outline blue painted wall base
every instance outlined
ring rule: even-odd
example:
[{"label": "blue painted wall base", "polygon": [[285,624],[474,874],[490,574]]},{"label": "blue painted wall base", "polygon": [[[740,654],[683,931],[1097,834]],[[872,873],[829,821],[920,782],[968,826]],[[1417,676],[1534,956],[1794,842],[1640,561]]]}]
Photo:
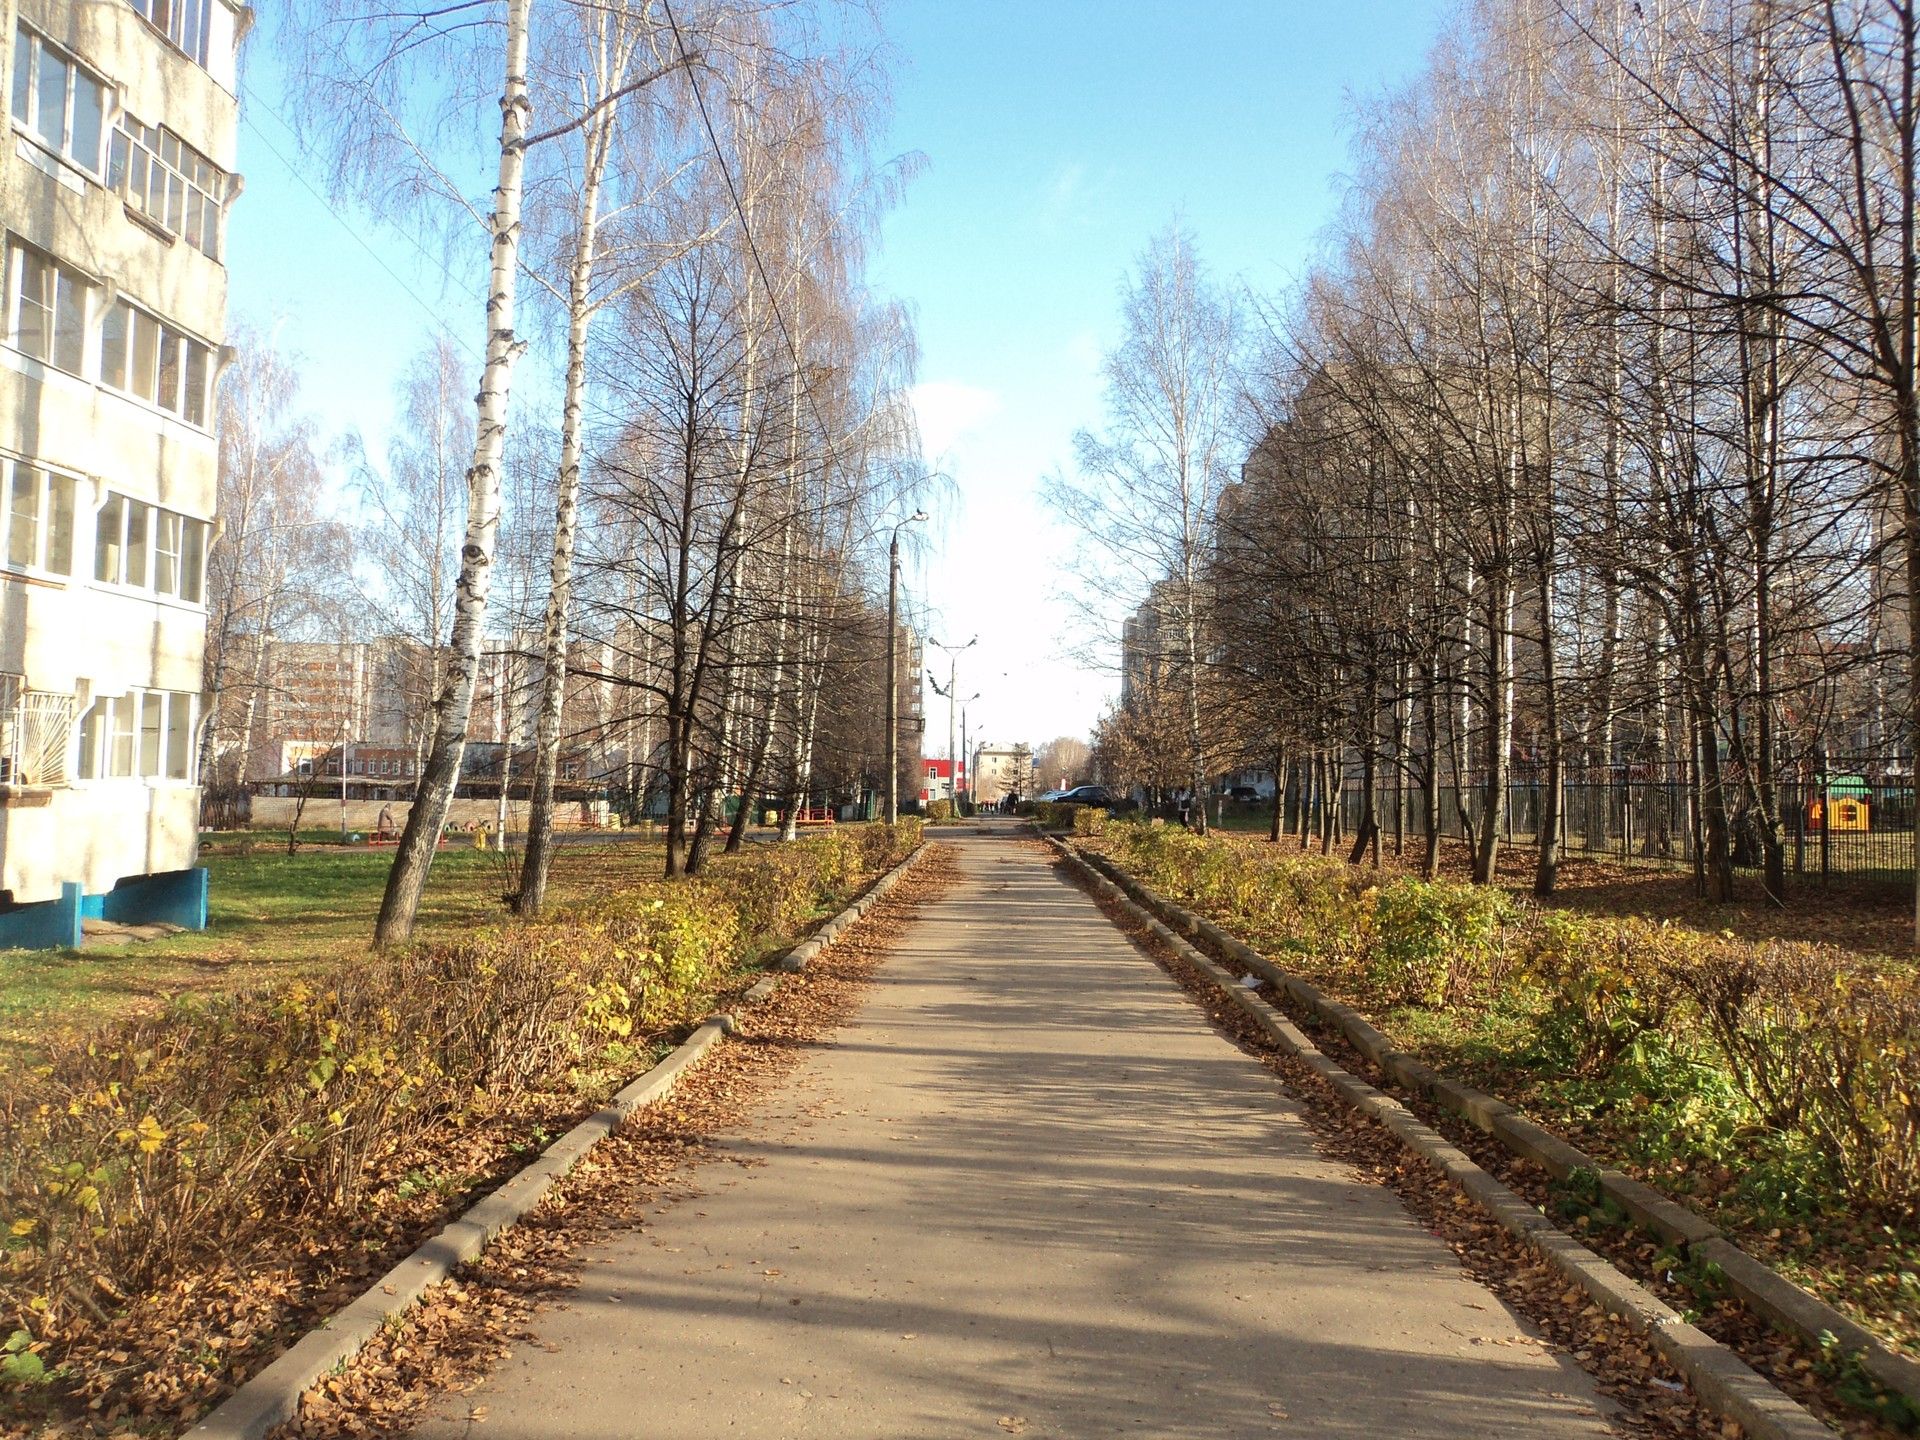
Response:
[{"label": "blue painted wall base", "polygon": [[205,930],[208,921],[209,875],[204,866],[188,870],[129,878],[104,895],[83,895],[78,882],[64,882],[60,899],[0,910],[0,948],[36,949],[81,948],[83,920],[91,917],[123,924],[173,923],[189,930]]},{"label": "blue painted wall base", "polygon": [[192,869],[131,878],[122,881],[110,892],[98,898],[102,901],[101,918],[121,924],[171,923],[193,931],[205,930],[208,922],[209,873],[203,866]]},{"label": "blue painted wall base", "polygon": [[65,948],[77,949],[81,945],[83,901],[79,883],[65,882],[60,899],[15,907],[0,914],[0,947],[34,950]]}]

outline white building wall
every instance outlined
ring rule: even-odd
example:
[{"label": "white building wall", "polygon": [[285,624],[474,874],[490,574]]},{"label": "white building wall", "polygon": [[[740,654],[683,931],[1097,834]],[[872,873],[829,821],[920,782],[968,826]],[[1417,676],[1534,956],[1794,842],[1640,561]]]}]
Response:
[{"label": "white building wall", "polygon": [[[71,563],[62,570],[47,559],[56,505],[43,494],[37,563],[23,563],[0,544],[0,674],[13,689],[72,697],[74,721],[63,774],[50,783],[0,760],[0,888],[16,904],[55,898],[65,880],[98,894],[125,877],[188,868],[197,859],[198,777],[167,773],[172,729],[197,724],[205,630],[204,584],[181,584],[181,569],[201,569],[213,536],[218,461],[211,393],[226,329],[226,269],[185,237],[185,204],[172,210],[173,228],[129,203],[128,185],[109,189],[111,138],[121,121],[164,128],[219,171],[212,183],[225,208],[237,193],[234,47],[249,16],[230,0],[191,0],[178,8],[207,26],[204,66],[161,35],[130,0],[0,0],[0,74],[7,78],[9,135],[0,156],[0,221],[9,247],[0,324],[0,467],[27,462],[72,484]],[[107,384],[107,323],[123,299],[166,330],[152,354],[174,344],[182,377],[206,370],[205,402],[197,417],[175,414]],[[52,54],[106,82],[101,145],[91,158],[48,143],[35,106],[25,122],[16,112],[23,30],[29,55]],[[84,339],[75,373],[29,353],[21,321],[21,252],[44,257],[67,269],[84,304]],[[111,496],[123,507],[146,505],[146,574],[138,585],[97,577],[96,533]],[[118,696],[136,701],[130,768],[145,774],[114,774],[110,711],[105,734],[82,728],[87,709]],[[182,553],[173,561],[172,594],[155,593],[161,528],[191,550],[189,522],[197,522],[198,557]],[[163,693],[159,759],[143,764],[145,695]],[[139,346],[129,338],[127,368],[137,367]],[[0,513],[11,502],[0,469]],[[91,766],[81,752],[83,737],[93,741]],[[112,550],[134,548],[124,533]]]}]

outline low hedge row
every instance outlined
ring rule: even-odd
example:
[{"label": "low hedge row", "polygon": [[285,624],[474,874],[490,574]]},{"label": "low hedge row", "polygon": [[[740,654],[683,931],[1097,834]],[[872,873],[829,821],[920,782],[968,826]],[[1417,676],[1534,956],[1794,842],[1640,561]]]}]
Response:
[{"label": "low hedge row", "polygon": [[1063,804],[1049,801],[1038,801],[1031,804],[1030,813],[1044,831],[1069,831],[1082,836],[1098,835],[1103,832],[1109,819],[1108,813],[1103,809],[1092,806]]},{"label": "low hedge row", "polygon": [[1865,1204],[1908,1226],[1920,1220],[1920,979],[1912,967],[1869,961],[1836,947],[1790,942],[1754,943],[1637,918],[1595,917],[1539,907],[1492,888],[1375,873],[1326,859],[1197,835],[1161,824],[1116,823],[1105,826],[1105,845],[1114,858],[1164,894],[1234,921],[1264,944],[1384,1005],[1455,1014],[1478,1009],[1525,1017],[1527,1055],[1507,1057],[1538,1070],[1605,1082],[1628,1105],[1684,1105],[1689,1141],[1724,1164],[1763,1151],[1771,1165],[1792,1174],[1801,1205]]},{"label": "low hedge row", "polygon": [[230,1263],[290,1241],[323,1215],[335,1220],[399,1178],[430,1131],[495,1113],[531,1091],[564,1092],[593,1104],[625,1080],[646,1052],[642,1040],[691,1019],[723,979],[795,933],[859,879],[890,866],[919,842],[919,821],[868,826],[724,858],[697,880],[645,882],[534,924],[515,923],[366,958],[319,984],[300,982],[212,999],[182,998],[159,1014],[131,1019],[64,1049],[0,1093],[0,1313],[29,1334],[60,1333],[112,1301],[165,1285],[213,1258]]}]

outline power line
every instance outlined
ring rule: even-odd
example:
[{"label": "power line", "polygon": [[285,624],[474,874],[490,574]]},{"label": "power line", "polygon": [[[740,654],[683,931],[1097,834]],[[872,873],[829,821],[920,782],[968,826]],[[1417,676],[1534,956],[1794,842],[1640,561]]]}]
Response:
[{"label": "power line", "polygon": [[[712,150],[721,172],[745,241],[765,290],[775,319],[797,374],[805,368],[752,233],[729,163],[719,141],[699,83],[697,70],[688,51],[670,0],[662,0],[664,13],[669,24]],[[830,444],[831,433],[819,411],[815,396],[809,385],[804,392],[823,440]]]},{"label": "power line", "polygon": [[[357,243],[412,301],[434,322],[436,329],[473,360],[484,365],[486,357],[448,323],[444,312],[425,299],[379,252],[363,233],[346,219],[335,204],[307,178],[295,162],[277,147],[243,107],[241,120],[278,160],[292,177],[317,200],[329,217]],[[459,283],[443,259],[435,257],[420,240],[405,230],[397,230],[419,257],[438,272],[448,285],[457,287]],[[256,92],[243,84],[242,89],[247,100],[272,116],[291,135],[297,134],[285,118]],[[584,406],[602,420],[618,427],[629,422],[590,397],[582,396]]]},{"label": "power line", "polygon": [[[241,119],[295,180],[315,198],[330,217],[357,243],[409,298],[443,330],[453,342],[475,359],[485,361],[483,356],[446,326],[444,315],[420,295],[405,278],[400,275],[361,233],[340,214],[338,209],[274,143],[243,107]],[[294,129],[278,113],[249,87],[242,86],[247,101],[267,111],[292,134]],[[432,264],[432,258],[415,241],[415,248]],[[451,281],[453,276],[443,266],[439,266],[444,277]]]}]

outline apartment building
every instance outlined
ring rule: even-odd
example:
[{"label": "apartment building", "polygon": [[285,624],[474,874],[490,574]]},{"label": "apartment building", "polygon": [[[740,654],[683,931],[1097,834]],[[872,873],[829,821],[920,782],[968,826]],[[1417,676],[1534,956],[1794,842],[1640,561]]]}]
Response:
[{"label": "apartment building", "polygon": [[205,565],[213,534],[217,460],[213,403],[226,323],[225,224],[240,181],[233,171],[236,135],[236,51],[252,16],[238,0],[1,0],[12,142],[0,156],[0,224],[5,230],[0,348],[0,944],[62,944],[77,940],[81,914],[204,924],[205,883],[197,864],[198,778],[195,772],[205,623]]},{"label": "apartment building", "polygon": [[[430,648],[407,636],[387,635],[365,641],[269,641],[266,655],[242,654],[247,673],[259,675],[258,685],[236,686],[216,737],[217,769],[267,793],[282,793],[316,773],[311,762],[323,756],[324,773],[338,777],[341,747],[356,759],[348,763],[348,781],[364,775],[375,789],[411,793],[428,733],[440,669]],[[470,751],[511,755],[515,775],[529,771],[543,676],[539,636],[524,631],[496,638],[480,654],[467,739]],[[573,643],[562,726],[567,766],[581,770],[562,779],[586,779],[590,756],[593,774],[603,775],[618,726],[607,645],[584,639]],[[481,775],[470,755],[463,776]]]},{"label": "apartment building", "polygon": [[1032,798],[1036,792],[1035,760],[1029,747],[1022,744],[1013,746],[980,746],[975,755],[975,802],[980,805],[997,805],[1011,795],[1018,799]]}]

